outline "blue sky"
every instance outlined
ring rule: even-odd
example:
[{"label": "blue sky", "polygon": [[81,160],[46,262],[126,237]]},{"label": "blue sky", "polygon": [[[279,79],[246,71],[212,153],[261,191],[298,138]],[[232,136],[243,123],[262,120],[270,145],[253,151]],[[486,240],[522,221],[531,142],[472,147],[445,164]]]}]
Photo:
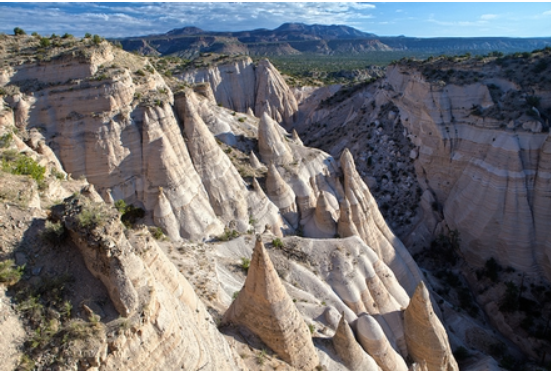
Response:
[{"label": "blue sky", "polygon": [[525,37],[551,37],[551,3],[471,3],[440,3],[390,2],[382,3],[332,2],[300,3],[282,2],[271,3],[265,2],[176,2],[106,3],[62,2],[16,3],[0,2],[0,32],[12,33],[14,27],[20,27],[29,32],[36,31],[43,35],[68,32],[80,37],[87,32],[99,34],[106,37],[134,36],[165,32],[175,28],[193,26],[212,31],[234,31],[261,28],[273,29],[286,22],[301,22],[309,24],[343,24],[382,36],[451,37],[496,36]]}]

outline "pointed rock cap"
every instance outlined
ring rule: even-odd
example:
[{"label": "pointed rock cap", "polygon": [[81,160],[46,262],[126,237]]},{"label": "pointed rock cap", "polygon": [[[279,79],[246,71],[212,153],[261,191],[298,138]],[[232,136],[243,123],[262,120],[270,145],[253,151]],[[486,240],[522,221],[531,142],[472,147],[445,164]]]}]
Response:
[{"label": "pointed rock cap", "polygon": [[112,196],[112,192],[111,188],[106,188],[103,193],[103,198],[105,202],[105,203],[113,205],[115,202]]},{"label": "pointed rock cap", "polygon": [[264,166],[263,165],[259,160],[253,151],[251,150],[249,157],[250,163],[250,164],[255,170],[260,168]]},{"label": "pointed rock cap", "polygon": [[82,194],[87,197],[94,202],[99,203],[103,203],[103,200],[99,194],[96,190],[93,184],[89,184],[85,186],[84,186],[81,191]]},{"label": "pointed rock cap", "polygon": [[341,167],[343,171],[345,174],[345,176],[351,172],[355,172],[356,169],[353,157],[348,148],[345,148],[341,155],[340,160]]},{"label": "pointed rock cap", "polygon": [[159,192],[157,205],[155,206],[153,214],[154,214],[154,220],[155,224],[161,228],[173,240],[180,240],[181,238],[179,231],[179,225],[177,220],[174,214],[170,203],[168,199],[165,195],[162,187],[159,187]]},{"label": "pointed rock cap", "polygon": [[273,162],[269,164],[266,180],[267,195],[280,209],[287,208],[295,203],[295,195],[292,189],[285,181],[280,174]]},{"label": "pointed rock cap", "polygon": [[253,117],[255,116],[253,111],[251,107],[250,106],[247,110],[247,115],[253,116]]},{"label": "pointed rock cap", "polygon": [[374,359],[370,355],[366,353],[358,343],[348,323],[345,318],[343,313],[335,334],[332,340],[337,353],[343,360],[347,368],[352,371],[379,371],[381,370]]},{"label": "pointed rock cap", "polygon": [[298,145],[303,146],[303,143],[298,134],[296,130],[294,129],[293,128],[292,135],[293,141]]},{"label": "pointed rock cap", "polygon": [[215,103],[216,101],[214,94],[211,87],[209,83],[200,83],[202,84],[197,84],[193,87],[193,91],[198,94],[208,99],[209,102]]},{"label": "pointed rock cap", "polygon": [[256,241],[245,284],[237,297],[225,314],[222,324],[228,323],[245,326],[259,337],[284,360],[297,369],[312,370],[320,363],[307,326],[282,284],[259,235]]},{"label": "pointed rock cap", "polygon": [[458,370],[458,366],[455,360],[450,347],[446,331],[439,319],[435,314],[432,305],[429,292],[422,280],[418,285],[404,314],[404,326],[407,346],[410,354],[415,362],[420,363],[426,362],[429,370]]},{"label": "pointed rock cap", "polygon": [[385,371],[407,371],[408,369],[407,365],[402,357],[394,350],[380,325],[371,315],[363,314],[358,319],[356,323],[357,331],[359,340],[365,351],[374,358],[378,365]]},{"label": "pointed rock cap", "polygon": [[290,148],[286,141],[278,130],[279,124],[269,117],[268,113],[264,113],[259,123],[258,134],[258,145],[261,158],[264,163],[274,162],[277,164],[285,164],[293,162],[293,156]]},{"label": "pointed rock cap", "polygon": [[340,203],[340,211],[339,209],[340,214],[338,224],[338,233],[341,238],[344,238],[356,235],[356,236],[360,236],[360,235],[353,221],[352,214],[350,204],[345,196]]},{"label": "pointed rock cap", "polygon": [[336,225],[331,212],[331,209],[326,199],[325,195],[325,191],[321,191],[318,197],[314,214],[314,218],[316,223],[316,226],[330,237],[334,236],[336,232]]}]

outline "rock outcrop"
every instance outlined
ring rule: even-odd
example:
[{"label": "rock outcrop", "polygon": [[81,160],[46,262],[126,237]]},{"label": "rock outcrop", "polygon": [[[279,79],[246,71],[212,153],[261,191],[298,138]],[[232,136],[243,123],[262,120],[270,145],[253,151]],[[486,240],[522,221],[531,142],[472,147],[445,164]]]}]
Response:
[{"label": "rock outcrop", "polygon": [[354,371],[380,371],[380,368],[372,357],[364,351],[357,341],[344,315],[342,316],[332,340],[337,353],[343,360],[349,370]]},{"label": "rock outcrop", "polygon": [[281,176],[275,165],[271,163],[268,168],[268,172],[266,178],[266,183],[267,195],[270,199],[279,209],[282,215],[290,224],[294,228],[298,227],[299,218],[294,192]]},{"label": "rock outcrop", "polygon": [[261,159],[265,164],[269,164],[272,162],[276,164],[288,164],[293,162],[293,154],[286,140],[281,133],[282,128],[272,119],[271,119],[267,113],[264,113],[261,118],[258,129],[258,145]]},{"label": "rock outcrop", "polygon": [[[114,335],[109,341],[109,347],[106,341],[100,342],[95,357],[83,356],[96,367],[112,370],[129,370],[170,369],[180,368],[190,370],[205,368],[212,370],[239,369],[238,358],[218,331],[205,308],[186,279],[181,275],[148,234],[132,234],[130,240],[126,237],[117,212],[104,204],[91,202],[82,197],[73,197],[54,209],[54,215],[63,222],[83,257],[87,267],[93,275],[100,279],[107,289],[111,300],[120,314],[127,319],[130,328],[125,332]],[[101,220],[83,220],[85,213],[101,216]]]},{"label": "rock outcrop", "polygon": [[363,314],[358,319],[356,323],[356,328],[359,341],[363,347],[374,359],[383,371],[407,371],[408,369],[407,365],[404,360],[393,348],[378,322],[371,316],[367,314]]},{"label": "rock outcrop", "polygon": [[458,367],[450,347],[447,334],[443,326],[433,310],[429,293],[424,282],[420,282],[404,314],[404,328],[406,340],[409,352],[414,361],[421,364],[426,363],[428,370],[457,371]]},{"label": "rock outcrop", "polygon": [[205,69],[196,69],[179,74],[179,78],[190,83],[209,83],[211,87],[217,102],[226,107],[242,113],[247,113],[250,109],[254,110],[255,116],[260,117],[265,113],[278,122],[291,123],[294,115],[298,108],[297,101],[281,75],[268,60],[261,60],[256,67],[248,56],[244,58],[230,63],[225,63]]},{"label": "rock outcrop", "polygon": [[209,196],[210,204],[217,216],[224,221],[236,226],[238,231],[244,232],[248,230],[249,220],[246,197],[247,191],[241,177],[227,156],[217,144],[215,138],[196,111],[197,101],[193,92],[189,89],[176,95],[175,100],[175,107],[184,125],[184,130],[188,143],[188,149],[192,159],[195,170],[199,173],[203,185]]},{"label": "rock outcrop", "polygon": [[245,326],[258,336],[284,360],[297,369],[311,370],[319,364],[318,356],[313,344],[308,328],[282,284],[259,236],[256,243],[245,283],[238,296],[224,315],[223,324],[231,324]]}]

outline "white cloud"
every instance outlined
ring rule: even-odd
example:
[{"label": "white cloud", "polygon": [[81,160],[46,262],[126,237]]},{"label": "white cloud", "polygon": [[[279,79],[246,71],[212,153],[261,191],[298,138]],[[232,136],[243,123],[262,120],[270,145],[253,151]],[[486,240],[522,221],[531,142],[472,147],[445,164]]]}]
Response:
[{"label": "white cloud", "polygon": [[498,15],[494,14],[485,14],[479,17],[481,18],[479,19],[484,20],[490,20],[494,19],[498,17]]},{"label": "white cloud", "polygon": [[547,16],[551,16],[551,10],[547,11],[546,11],[542,13],[542,15]]}]

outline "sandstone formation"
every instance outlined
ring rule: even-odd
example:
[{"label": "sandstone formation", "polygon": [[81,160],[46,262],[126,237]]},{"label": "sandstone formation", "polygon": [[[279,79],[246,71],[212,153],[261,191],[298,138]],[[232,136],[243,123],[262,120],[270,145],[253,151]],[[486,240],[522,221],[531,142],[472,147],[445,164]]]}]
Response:
[{"label": "sandstone formation", "polygon": [[332,340],[337,353],[343,360],[350,371],[380,371],[380,368],[372,357],[364,351],[358,343],[348,323],[343,315],[342,316]]},{"label": "sandstone formation", "polygon": [[267,195],[270,199],[279,209],[283,217],[289,222],[292,227],[296,228],[298,225],[298,212],[295,200],[295,194],[289,185],[284,181],[276,167],[272,162],[268,168],[268,172],[266,178],[266,183]]},{"label": "sandstone formation", "polygon": [[246,196],[247,191],[241,177],[227,156],[217,144],[213,135],[195,110],[197,102],[191,89],[178,94],[175,99],[175,107],[184,125],[184,130],[188,143],[188,149],[193,161],[194,167],[199,174],[203,185],[209,196],[210,204],[218,217],[237,226],[237,230],[243,232],[248,230],[248,216]]},{"label": "sandstone formation", "polygon": [[[120,333],[108,343],[99,344],[97,354],[90,361],[94,366],[112,370],[153,369],[173,369],[177,366],[182,369],[193,370],[204,368],[216,370],[238,369],[237,357],[217,330],[203,304],[199,301],[190,285],[165,256],[151,237],[133,236],[129,241],[124,233],[116,211],[100,203],[94,203],[81,197],[67,200],[65,206],[56,207],[54,214],[62,220],[83,257],[86,265],[93,275],[99,278],[108,290],[111,300],[119,312],[133,326],[130,330]],[[105,219],[84,226],[80,215],[87,210],[101,211]]]},{"label": "sandstone formation", "polygon": [[318,365],[318,357],[307,326],[282,284],[264,247],[262,240],[258,236],[245,283],[241,291],[224,316],[223,323],[228,323],[245,326],[258,336],[284,360],[288,362],[297,369],[311,370]]},{"label": "sandstone formation", "polygon": [[442,370],[440,371],[458,370],[458,366],[452,353],[448,340],[447,334],[439,319],[435,314],[430,300],[430,296],[424,282],[420,282],[404,314],[404,330],[409,352],[415,362],[422,364],[426,363],[429,370]]},{"label": "sandstone formation", "polygon": [[344,192],[350,204],[352,215],[352,220],[360,236],[379,256],[391,269],[407,292],[412,295],[416,285],[421,280],[422,274],[404,245],[392,232],[386,224],[371,193],[357,172],[355,166],[354,161],[349,151],[345,149],[340,159],[344,177]]},{"label": "sandstone formation", "polygon": [[334,238],[337,232],[337,226],[332,214],[332,210],[326,201],[325,192],[321,191],[319,194],[313,216],[308,223],[304,225],[304,231],[307,236],[318,238]]},{"label": "sandstone formation", "polygon": [[356,326],[359,341],[363,347],[374,359],[383,371],[407,371],[408,368],[404,360],[393,348],[386,337],[379,323],[371,316],[367,314],[363,314],[358,318]]},{"label": "sandstone formation", "polygon": [[261,159],[266,164],[273,162],[276,164],[287,164],[293,162],[293,154],[285,138],[282,136],[279,125],[271,119],[267,113],[264,113],[261,118],[258,130],[258,145]]},{"label": "sandstone formation", "polygon": [[211,87],[217,102],[223,106],[245,114],[253,108],[255,116],[260,117],[265,113],[278,122],[290,123],[298,108],[296,100],[283,78],[268,60],[261,60],[256,67],[248,56],[230,63],[224,63],[205,69],[196,69],[179,74],[179,78],[190,83],[209,83]]}]

